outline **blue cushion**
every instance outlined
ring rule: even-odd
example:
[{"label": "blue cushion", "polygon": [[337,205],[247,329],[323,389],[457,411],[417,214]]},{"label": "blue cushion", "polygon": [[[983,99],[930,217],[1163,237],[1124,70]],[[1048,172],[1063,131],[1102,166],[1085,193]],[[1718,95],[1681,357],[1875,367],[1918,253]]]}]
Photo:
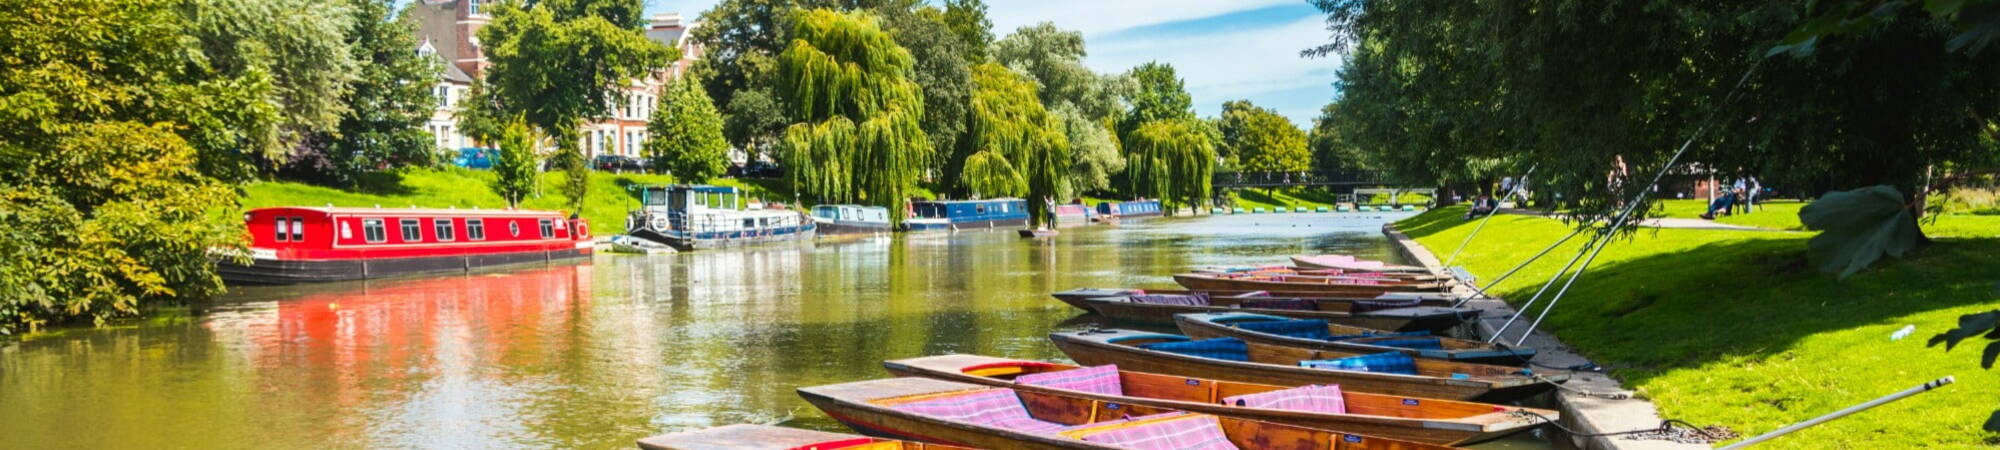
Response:
[{"label": "blue cushion", "polygon": [[1292,337],[1324,340],[1331,337],[1327,322],[1322,320],[1275,320],[1271,321],[1245,322],[1234,324],[1238,328],[1246,330]]},{"label": "blue cushion", "polygon": [[1427,331],[1416,331],[1385,333],[1370,333],[1341,335],[1329,336],[1324,340],[1333,341],[1369,337],[1404,337],[1427,336],[1431,334]]},{"label": "blue cushion", "polygon": [[1145,349],[1213,359],[1220,359],[1234,361],[1248,361],[1247,344],[1240,340],[1232,338],[1216,338],[1210,339],[1179,342],[1166,342],[1137,345]]},{"label": "blue cushion", "polygon": [[1370,342],[1370,344],[1394,347],[1416,349],[1442,350],[1443,346],[1439,338],[1433,337],[1429,338],[1405,339],[1388,339]]},{"label": "blue cushion", "polygon": [[1302,367],[1322,369],[1341,370],[1411,375],[1417,374],[1414,358],[1399,352],[1382,353],[1358,356],[1329,360],[1318,360],[1302,361],[1298,364]]}]

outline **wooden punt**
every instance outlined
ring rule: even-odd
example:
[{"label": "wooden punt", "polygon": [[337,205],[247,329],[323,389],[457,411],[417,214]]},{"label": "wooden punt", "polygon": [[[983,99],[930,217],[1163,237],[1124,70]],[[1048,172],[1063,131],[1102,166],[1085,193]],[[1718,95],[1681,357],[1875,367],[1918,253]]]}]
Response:
[{"label": "wooden punt", "polygon": [[[1012,390],[966,383],[923,378],[892,378],[801,388],[799,394],[831,417],[864,434],[971,447],[1017,449],[1116,449],[1131,448],[1088,440],[1108,433],[1140,427],[1175,427],[1197,432],[1203,423],[1223,434],[1232,445],[1241,448],[1325,449],[1443,449],[1447,447],[1344,432],[1321,430],[1221,416],[1186,413],[1151,407]],[[918,413],[905,409],[921,402],[947,401],[960,397],[1012,395],[1018,398],[1027,419],[1048,424],[1052,429],[1025,431]]]},{"label": "wooden punt", "polygon": [[[1280,323],[1295,324],[1300,321],[1287,317],[1245,313],[1193,313],[1177,315],[1174,323],[1184,335],[1194,339],[1229,337],[1251,342],[1306,348],[1368,353],[1399,352],[1416,357],[1468,363],[1521,366],[1536,354],[1533,349],[1510,349],[1479,341],[1437,336],[1416,338],[1404,336],[1364,337],[1330,340],[1324,338],[1282,334],[1254,328]],[[1335,336],[1352,336],[1384,333],[1383,331],[1319,321],[1312,331],[1314,335]],[[1406,341],[1413,339],[1434,340],[1440,348],[1411,348],[1381,345],[1390,341]]]},{"label": "wooden punt", "polygon": [[967,447],[873,438],[849,434],[818,431],[763,425],[738,424],[654,436],[637,440],[638,447],[649,450],[902,450],[971,450]]},{"label": "wooden punt", "polygon": [[1385,272],[1420,273],[1431,273],[1428,269],[1422,267],[1402,265],[1394,265],[1376,261],[1357,258],[1347,255],[1302,255],[1289,257],[1291,261],[1297,266],[1309,268]]},{"label": "wooden punt", "polygon": [[1235,382],[1118,370],[1122,396],[1015,382],[1016,376],[1076,369],[1074,365],[973,355],[954,354],[887,361],[884,368],[896,376],[923,377],[1011,388],[1020,391],[1076,397],[1112,403],[1145,406],[1234,417],[1320,429],[1353,432],[1396,439],[1446,445],[1469,445],[1515,434],[1541,425],[1544,420],[1514,412],[1527,411],[1555,420],[1560,415],[1556,411],[1502,405],[1379,394],[1344,389],[1346,414],[1235,406],[1222,402],[1228,397],[1288,389],[1284,386]]},{"label": "wooden punt", "polygon": [[1316,309],[1281,309],[1229,306],[1144,303],[1133,297],[1117,298],[1094,298],[1084,300],[1089,309],[1110,319],[1128,322],[1165,325],[1173,324],[1175,315],[1188,313],[1227,312],[1254,313],[1306,319],[1317,319],[1339,324],[1389,331],[1426,331],[1443,333],[1477,317],[1478,310],[1443,307],[1407,307],[1355,312],[1356,303],[1333,300],[1299,299]]},{"label": "wooden punt", "polygon": [[[1392,282],[1378,282],[1346,279],[1333,279],[1302,277],[1264,276],[1227,276],[1216,274],[1189,273],[1173,275],[1175,282],[1190,290],[1213,291],[1294,291],[1345,294],[1361,296],[1373,296],[1388,292],[1436,292],[1448,289],[1448,284],[1431,282],[1412,283]],[[1365,282],[1371,282],[1376,284],[1361,284]]]},{"label": "wooden punt", "polygon": [[1444,293],[1393,292],[1372,296],[1343,296],[1325,293],[1286,291],[1199,291],[1180,289],[1122,289],[1100,288],[1076,288],[1050,294],[1058,300],[1088,312],[1094,312],[1084,300],[1094,298],[1122,298],[1137,295],[1192,295],[1203,294],[1209,296],[1213,305],[1222,306],[1235,305],[1247,300],[1294,299],[1316,299],[1348,302],[1398,300],[1418,300],[1417,306],[1449,306],[1456,303],[1457,299]]},{"label": "wooden punt", "polygon": [[1426,272],[1386,272],[1276,265],[1243,267],[1233,266],[1203,266],[1190,269],[1191,272],[1200,273],[1235,274],[1269,274],[1324,277],[1374,279],[1390,279],[1404,281],[1432,282],[1449,280],[1450,276],[1436,275]]},{"label": "wooden punt", "polygon": [[1112,329],[1054,333],[1050,336],[1057,348],[1082,365],[1116,365],[1124,370],[1287,386],[1334,384],[1357,391],[1416,397],[1425,397],[1500,403],[1530,397],[1554,389],[1552,382],[1567,381],[1567,373],[1551,373],[1535,377],[1523,368],[1419,359],[1414,362],[1419,375],[1408,375],[1299,367],[1299,361],[1332,359],[1358,355],[1352,352],[1306,349],[1245,342],[1247,361],[1226,360],[1145,349],[1138,345],[1189,340],[1184,336],[1140,331]]}]

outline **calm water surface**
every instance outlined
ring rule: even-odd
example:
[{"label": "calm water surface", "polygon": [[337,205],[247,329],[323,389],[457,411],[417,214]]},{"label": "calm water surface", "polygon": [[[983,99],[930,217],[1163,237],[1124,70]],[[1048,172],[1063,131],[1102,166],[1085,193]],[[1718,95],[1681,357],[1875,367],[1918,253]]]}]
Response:
[{"label": "calm water surface", "polygon": [[1053,291],[1076,287],[1171,286],[1170,274],[1190,266],[1270,264],[1296,253],[1339,252],[1395,260],[1379,226],[1403,214],[1307,214],[1168,219],[1065,230],[1056,241],[1026,241],[1007,231],[881,238],[803,246],[652,256],[599,255],[588,265],[437,278],[277,288],[244,288],[189,315],[118,327],[63,331],[0,347],[0,448],[457,448],[546,447],[629,448],[634,439],[663,432],[742,422],[773,423],[827,430],[842,429],[794,394],[796,387],[884,377],[883,360],[953,352],[1062,360],[1045,338],[1048,331],[1092,326],[1094,320],[1046,296]]}]

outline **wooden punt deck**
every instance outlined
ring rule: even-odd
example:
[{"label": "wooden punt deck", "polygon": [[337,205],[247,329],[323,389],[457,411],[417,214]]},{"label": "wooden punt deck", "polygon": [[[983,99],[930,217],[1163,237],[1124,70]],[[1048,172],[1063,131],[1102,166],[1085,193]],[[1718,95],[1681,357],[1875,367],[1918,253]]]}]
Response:
[{"label": "wooden punt deck", "polygon": [[[1175,317],[1175,324],[1182,334],[1195,339],[1227,337],[1240,339],[1249,342],[1312,349],[1319,349],[1366,353],[1397,352],[1408,354],[1414,357],[1469,363],[1520,366],[1525,365],[1535,354],[1534,349],[1512,349],[1478,341],[1435,336],[1443,349],[1417,349],[1372,344],[1376,341],[1413,338],[1409,337],[1358,338],[1331,341],[1290,336],[1240,328],[1233,325],[1239,323],[1287,320],[1292,318],[1269,315],[1231,312],[1182,314]],[[1327,327],[1329,335],[1338,336],[1383,333],[1379,330],[1329,323]]]},{"label": "wooden punt deck", "polygon": [[1366,284],[1344,283],[1327,280],[1308,282],[1269,281],[1224,277],[1207,274],[1190,273],[1173,275],[1176,283],[1191,290],[1214,291],[1291,291],[1342,294],[1356,296],[1373,296],[1388,292],[1441,292],[1449,287],[1445,283],[1400,283]]},{"label": "wooden punt deck", "polygon": [[[1277,292],[1261,291],[1200,291],[1180,289],[1123,289],[1101,288],[1079,288],[1051,293],[1052,297],[1069,305],[1093,313],[1086,300],[1094,298],[1123,298],[1145,294],[1170,295],[1188,295],[1205,294],[1209,296],[1211,304],[1218,306],[1234,306],[1246,301],[1284,299],[1300,299],[1327,300],[1349,303],[1368,301],[1403,300],[1413,299],[1418,300],[1417,306],[1447,307],[1456,303],[1457,299],[1445,293],[1388,293],[1372,296],[1351,296],[1312,292],[1282,291]],[[1240,297],[1252,293],[1262,295],[1257,297]]]}]

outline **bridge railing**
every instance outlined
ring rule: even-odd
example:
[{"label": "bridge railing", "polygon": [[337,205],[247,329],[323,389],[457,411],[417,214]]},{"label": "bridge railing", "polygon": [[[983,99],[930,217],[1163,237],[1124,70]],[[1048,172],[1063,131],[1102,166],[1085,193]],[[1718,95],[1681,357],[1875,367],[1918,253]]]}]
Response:
[{"label": "bridge railing", "polygon": [[1378,184],[1384,181],[1380,173],[1369,171],[1338,171],[1329,173],[1310,171],[1301,172],[1228,172],[1216,173],[1212,179],[1212,185],[1216,187],[1275,186],[1301,186],[1347,184]]}]

